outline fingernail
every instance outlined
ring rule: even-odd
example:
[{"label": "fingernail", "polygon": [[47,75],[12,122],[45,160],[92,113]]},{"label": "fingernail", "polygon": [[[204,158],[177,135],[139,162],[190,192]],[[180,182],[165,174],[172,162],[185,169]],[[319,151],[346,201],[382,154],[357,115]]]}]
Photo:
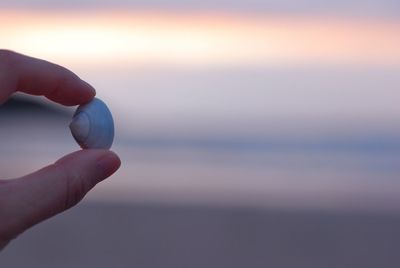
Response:
[{"label": "fingernail", "polygon": [[110,176],[118,170],[121,164],[119,157],[114,153],[113,152],[109,152],[108,154],[102,157],[97,161],[97,165],[104,178],[106,178]]},{"label": "fingernail", "polygon": [[97,95],[96,94],[96,91],[93,86],[90,85],[90,84],[83,80],[81,80],[82,83],[85,87],[86,88],[90,91],[93,96]]}]

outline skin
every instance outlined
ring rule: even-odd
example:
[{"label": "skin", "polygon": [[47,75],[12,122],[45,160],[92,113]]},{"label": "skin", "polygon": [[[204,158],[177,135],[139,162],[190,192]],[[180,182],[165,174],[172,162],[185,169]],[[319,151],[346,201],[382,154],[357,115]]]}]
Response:
[{"label": "skin", "polygon": [[[11,179],[0,179],[0,250],[4,248],[10,241],[34,225],[74,206],[98,183],[110,176],[119,168],[121,163],[119,157],[113,152],[106,150],[81,150],[65,156],[52,164],[24,177]],[[33,95],[42,95],[55,102],[69,106],[84,104],[90,101],[96,94],[94,89],[72,72],[58,65],[10,51],[0,49],[0,104],[4,103],[12,94],[18,91]]]}]

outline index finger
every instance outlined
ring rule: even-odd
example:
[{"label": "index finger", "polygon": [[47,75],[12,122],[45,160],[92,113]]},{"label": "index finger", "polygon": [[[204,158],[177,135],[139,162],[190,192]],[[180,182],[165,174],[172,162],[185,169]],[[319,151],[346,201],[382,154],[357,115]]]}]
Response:
[{"label": "index finger", "polygon": [[6,50],[0,50],[0,103],[8,98],[14,92],[19,91],[34,95],[43,95],[51,100],[61,104],[70,106],[82,104],[90,101],[96,94],[94,88],[79,78],[76,74],[61,66],[45,61]]}]

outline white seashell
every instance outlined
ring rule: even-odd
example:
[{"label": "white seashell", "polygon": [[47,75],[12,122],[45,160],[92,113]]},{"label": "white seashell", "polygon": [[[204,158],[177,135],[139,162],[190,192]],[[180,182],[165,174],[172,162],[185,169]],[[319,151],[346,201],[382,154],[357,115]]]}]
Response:
[{"label": "white seashell", "polygon": [[70,129],[73,136],[77,143],[84,149],[110,149],[114,138],[114,122],[110,111],[104,102],[99,99],[95,98],[92,101],[86,104],[79,106],[73,117],[73,119],[70,125]]}]

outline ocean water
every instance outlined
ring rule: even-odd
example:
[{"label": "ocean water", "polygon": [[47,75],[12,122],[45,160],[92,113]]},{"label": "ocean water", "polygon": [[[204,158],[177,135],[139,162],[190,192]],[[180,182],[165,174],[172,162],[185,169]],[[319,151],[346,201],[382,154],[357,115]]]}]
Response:
[{"label": "ocean water", "polygon": [[[339,67],[286,67],[194,68],[131,68],[83,69],[77,68],[77,72],[96,87],[99,97],[107,102],[114,114],[117,134],[113,149],[120,154],[123,162],[121,170],[111,179],[101,184],[88,198],[94,200],[118,202],[155,201],[178,203],[234,204],[241,205],[282,207],[398,210],[400,202],[400,128],[398,122],[400,112],[399,97],[400,71],[393,67]],[[67,127],[74,108],[62,108],[36,97],[27,101],[39,102],[39,106],[23,104],[19,95],[19,103],[0,108],[2,158],[0,165],[4,178],[20,176],[52,162],[64,154],[79,149],[71,137]]]}]

